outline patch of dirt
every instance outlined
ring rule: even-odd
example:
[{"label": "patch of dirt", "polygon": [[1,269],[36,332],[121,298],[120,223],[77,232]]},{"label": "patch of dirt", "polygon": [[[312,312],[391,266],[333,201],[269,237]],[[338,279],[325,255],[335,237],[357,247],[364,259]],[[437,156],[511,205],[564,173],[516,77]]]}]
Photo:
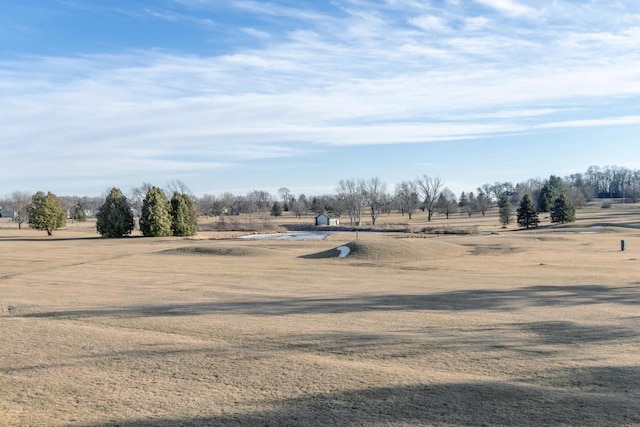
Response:
[{"label": "patch of dirt", "polygon": [[178,255],[225,256],[233,256],[237,257],[248,256],[260,256],[265,255],[265,250],[259,248],[247,247],[212,247],[191,246],[187,247],[184,247],[160,251],[155,253],[161,254]]},{"label": "patch of dirt", "polygon": [[17,311],[17,307],[13,305],[9,304],[0,304],[0,316],[10,315],[15,313]]},{"label": "patch of dirt", "polygon": [[487,245],[469,245],[472,249],[471,254],[476,256],[481,255],[501,255],[517,253],[523,252],[526,250],[523,248],[497,244],[491,244]]}]

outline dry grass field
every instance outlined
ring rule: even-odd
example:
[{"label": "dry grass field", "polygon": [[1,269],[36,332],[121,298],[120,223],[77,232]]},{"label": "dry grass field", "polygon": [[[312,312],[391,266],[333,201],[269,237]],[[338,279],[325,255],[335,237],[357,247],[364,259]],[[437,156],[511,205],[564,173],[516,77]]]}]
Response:
[{"label": "dry grass field", "polygon": [[[17,229],[11,224],[0,225],[0,426],[40,426],[377,425],[453,425],[618,426],[640,425],[640,206],[616,205],[610,210],[594,206],[578,212],[579,221],[569,226],[549,226],[547,219],[538,231],[501,230],[495,212],[485,218],[435,218],[432,227],[475,231],[468,235],[412,235],[393,233],[335,234],[323,241],[260,241],[225,239],[234,233],[203,232],[196,238],[132,238],[117,240],[97,238],[92,224],[71,224],[48,239],[46,233]],[[407,225],[406,216],[380,217],[380,225]],[[339,260],[335,247],[347,244],[352,254]],[[428,225],[420,212],[409,225],[417,229]],[[621,239],[627,240],[627,251],[619,251]]]}]

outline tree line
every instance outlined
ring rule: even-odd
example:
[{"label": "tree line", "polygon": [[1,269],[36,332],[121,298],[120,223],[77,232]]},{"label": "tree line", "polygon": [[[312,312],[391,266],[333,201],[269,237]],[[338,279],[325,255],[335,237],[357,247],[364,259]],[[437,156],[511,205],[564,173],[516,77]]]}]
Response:
[{"label": "tree line", "polygon": [[[178,236],[195,236],[197,223],[197,212],[192,197],[183,193],[175,192],[169,201],[162,189],[150,185],[141,203],[141,213],[139,219],[139,227],[142,234],[147,237]],[[119,188],[112,188],[97,211],[96,218],[96,230],[104,237],[118,238],[130,235],[135,227],[134,211],[126,197]],[[27,222],[31,228],[45,231],[51,236],[54,231],[65,226],[68,214],[63,207],[62,201],[54,194],[50,192],[46,194],[40,191],[33,195],[26,209]],[[83,216],[77,220],[85,221],[87,216]]]},{"label": "tree line", "polygon": [[[552,222],[569,222],[575,219],[575,210],[595,198],[620,198],[634,202],[640,201],[640,171],[616,166],[590,166],[585,173],[576,173],[563,178],[553,175],[546,179],[536,178],[514,184],[510,182],[487,183],[457,196],[437,177],[424,176],[397,183],[391,191],[379,178],[361,179],[350,178],[339,180],[334,193],[307,197],[305,194],[295,195],[286,187],[280,188],[275,196],[266,191],[253,190],[244,195],[238,195],[228,192],[218,195],[205,194],[197,198],[182,181],[171,181],[164,189],[145,183],[130,190],[127,195],[114,188],[101,197],[57,196],[50,194],[16,191],[0,202],[0,206],[12,208],[12,214],[20,229],[26,220],[34,228],[41,227],[42,217],[34,207],[41,206],[58,211],[50,206],[59,204],[63,219],[84,221],[88,215],[96,215],[100,234],[111,237],[130,234],[135,224],[133,217],[140,217],[140,228],[143,235],[188,235],[195,232],[195,219],[197,215],[216,216],[222,218],[243,214],[251,228],[256,221],[266,223],[272,218],[288,211],[299,217],[309,214],[332,213],[339,217],[347,216],[351,225],[361,225],[364,216],[374,227],[379,216],[396,210],[412,219],[415,212],[425,212],[428,222],[438,213],[448,218],[455,213],[484,216],[490,207],[498,206],[501,224],[508,225],[515,217],[519,227],[530,228],[538,225],[537,214],[548,212]],[[121,206],[118,214],[112,212],[116,205]],[[56,226],[61,220],[57,219],[51,223]],[[48,225],[43,229],[52,232]]]}]

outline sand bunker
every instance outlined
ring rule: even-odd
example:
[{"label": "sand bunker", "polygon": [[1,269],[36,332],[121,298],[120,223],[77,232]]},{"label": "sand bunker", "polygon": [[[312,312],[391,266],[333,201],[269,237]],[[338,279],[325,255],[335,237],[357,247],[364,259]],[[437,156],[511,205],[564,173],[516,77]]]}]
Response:
[{"label": "sand bunker", "polygon": [[351,250],[348,246],[339,246],[341,247],[336,248],[340,253],[339,252],[338,258],[343,258],[348,256]]}]

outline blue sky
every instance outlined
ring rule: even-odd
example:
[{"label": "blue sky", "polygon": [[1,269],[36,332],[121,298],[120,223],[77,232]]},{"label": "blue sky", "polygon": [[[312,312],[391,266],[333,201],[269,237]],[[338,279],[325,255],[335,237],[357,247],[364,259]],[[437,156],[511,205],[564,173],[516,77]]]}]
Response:
[{"label": "blue sky", "polygon": [[52,191],[60,195],[98,195],[114,185],[126,191],[147,181],[160,186],[178,178],[197,194],[290,188],[294,193],[319,194],[333,191],[341,178],[381,178],[391,189],[396,183],[423,175],[438,176],[455,192],[472,190],[484,183],[584,172],[589,165],[617,165],[640,169],[640,3],[636,0],[339,0],[331,1],[291,0],[2,0],[0,10],[0,197],[15,190]]}]

